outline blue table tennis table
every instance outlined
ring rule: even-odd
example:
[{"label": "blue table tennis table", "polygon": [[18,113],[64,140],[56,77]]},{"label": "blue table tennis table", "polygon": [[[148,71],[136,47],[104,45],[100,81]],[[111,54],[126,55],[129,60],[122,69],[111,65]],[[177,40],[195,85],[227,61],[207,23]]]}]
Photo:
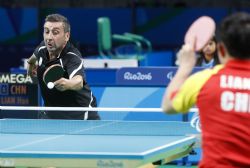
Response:
[{"label": "blue table tennis table", "polygon": [[161,160],[165,163],[188,155],[197,141],[197,133],[195,129],[190,127],[189,123],[184,122],[166,121],[84,121],[76,120],[50,120],[16,119],[0,119],[0,167],[68,167],[105,168],[131,168],[138,167],[149,164],[153,162]]}]

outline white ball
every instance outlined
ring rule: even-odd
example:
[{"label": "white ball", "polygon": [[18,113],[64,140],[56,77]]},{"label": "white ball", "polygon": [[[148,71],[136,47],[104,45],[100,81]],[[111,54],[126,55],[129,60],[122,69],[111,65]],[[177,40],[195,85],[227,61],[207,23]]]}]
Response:
[{"label": "white ball", "polygon": [[54,83],[53,82],[49,82],[47,85],[47,86],[49,89],[53,89],[54,87]]}]

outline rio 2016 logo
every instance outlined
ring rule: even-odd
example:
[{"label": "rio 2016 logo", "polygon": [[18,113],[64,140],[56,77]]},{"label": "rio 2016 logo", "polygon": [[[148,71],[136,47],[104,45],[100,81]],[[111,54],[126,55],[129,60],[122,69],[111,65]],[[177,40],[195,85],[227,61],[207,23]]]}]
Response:
[{"label": "rio 2016 logo", "polygon": [[148,81],[152,80],[152,76],[151,73],[148,73],[144,74],[140,72],[133,73],[129,72],[125,72],[124,75],[124,79],[127,80],[148,80]]}]

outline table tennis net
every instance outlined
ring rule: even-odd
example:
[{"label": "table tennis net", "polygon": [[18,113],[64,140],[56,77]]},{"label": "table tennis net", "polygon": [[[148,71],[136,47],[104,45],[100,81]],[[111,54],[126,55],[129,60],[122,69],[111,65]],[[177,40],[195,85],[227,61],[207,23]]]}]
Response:
[{"label": "table tennis net", "polygon": [[182,135],[197,134],[196,129],[191,127],[189,122],[165,121],[119,121],[121,120],[113,121],[108,121],[99,120],[95,121],[85,120],[51,120],[29,119],[0,119],[0,134],[50,134],[89,135],[122,135],[141,136],[145,136],[149,135],[154,136],[175,136]]}]

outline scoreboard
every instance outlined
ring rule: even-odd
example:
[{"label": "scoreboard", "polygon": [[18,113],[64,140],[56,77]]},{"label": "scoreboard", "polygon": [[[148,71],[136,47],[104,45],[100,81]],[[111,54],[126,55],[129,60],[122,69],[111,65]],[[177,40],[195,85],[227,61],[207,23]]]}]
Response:
[{"label": "scoreboard", "polygon": [[[26,74],[1,73],[0,74],[0,105],[3,106],[38,106],[39,102],[39,98],[38,100],[39,95],[38,91],[37,80],[36,78],[32,78]],[[37,112],[25,111],[27,112],[21,111],[1,111],[0,117],[3,118],[36,118],[37,116]]]}]

